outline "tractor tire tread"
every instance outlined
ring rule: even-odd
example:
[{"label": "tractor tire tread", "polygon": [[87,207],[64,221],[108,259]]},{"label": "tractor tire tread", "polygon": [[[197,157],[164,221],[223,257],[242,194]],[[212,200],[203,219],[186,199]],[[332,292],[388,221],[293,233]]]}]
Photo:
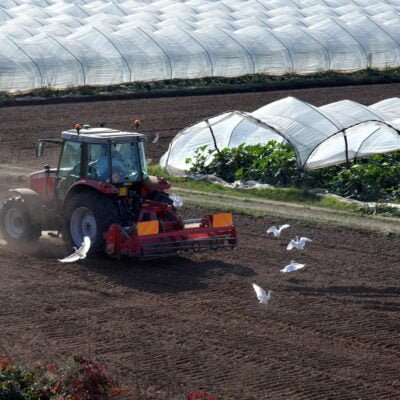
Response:
[{"label": "tractor tire tread", "polygon": [[[23,243],[31,243],[37,241],[41,235],[41,226],[37,224],[33,224],[30,214],[21,196],[15,196],[8,199],[3,202],[3,206],[0,212],[0,230],[4,240],[8,243],[12,245],[17,245]],[[7,212],[12,208],[16,208],[20,210],[25,223],[26,230],[21,235],[18,239],[11,236],[7,231],[6,224],[5,220]]]},{"label": "tractor tire tread", "polygon": [[70,231],[70,221],[73,211],[77,208],[83,206],[88,208],[92,211],[96,221],[97,228],[98,228],[95,241],[91,245],[89,253],[94,254],[103,250],[104,242],[103,235],[112,223],[118,223],[119,219],[118,210],[111,198],[94,191],[84,191],[77,193],[70,198],[64,208],[65,222],[63,229],[64,240],[72,246],[80,246],[80,243],[74,243]]}]

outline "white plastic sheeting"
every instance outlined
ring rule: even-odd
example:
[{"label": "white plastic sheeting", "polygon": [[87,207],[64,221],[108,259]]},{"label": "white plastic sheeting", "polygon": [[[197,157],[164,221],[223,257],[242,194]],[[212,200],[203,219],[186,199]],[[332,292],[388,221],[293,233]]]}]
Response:
[{"label": "white plastic sheeting", "polygon": [[369,67],[379,69],[400,66],[400,0],[363,1],[355,0],[217,0],[1,0],[0,5],[0,91],[15,92],[44,87],[63,88],[84,85],[106,85],[126,82],[197,78],[217,76],[230,77],[259,73],[272,75],[316,73],[329,70],[349,72]]},{"label": "white plastic sheeting", "polygon": [[186,160],[193,159],[198,148],[204,146],[207,154],[209,149],[214,152],[208,157],[210,162],[216,151],[228,147],[236,147],[241,144],[264,144],[271,140],[290,143],[295,151],[299,169],[308,170],[325,167],[380,153],[400,150],[400,97],[383,100],[368,107],[353,101],[345,100],[317,107],[292,97],[287,97],[264,106],[251,113],[231,111],[201,121],[180,131],[171,142],[168,150],[161,158],[160,165],[173,175],[184,175],[191,165]]}]

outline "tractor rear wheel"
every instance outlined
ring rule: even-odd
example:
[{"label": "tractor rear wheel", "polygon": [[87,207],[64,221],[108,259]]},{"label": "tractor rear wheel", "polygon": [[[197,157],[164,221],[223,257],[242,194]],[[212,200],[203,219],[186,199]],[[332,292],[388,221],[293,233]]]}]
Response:
[{"label": "tractor rear wheel", "polygon": [[24,244],[37,241],[41,234],[41,227],[38,225],[33,223],[31,216],[22,197],[18,196],[9,199],[4,202],[0,214],[0,229],[5,241],[11,245],[16,246],[19,244]]},{"label": "tractor rear wheel", "polygon": [[65,225],[63,231],[64,239],[73,246],[80,247],[85,236],[89,236],[91,243],[91,247],[89,253],[93,253],[100,252],[103,248],[104,240],[103,235],[112,223],[116,223],[119,221],[117,208],[111,198],[93,191],[88,191],[75,194],[72,198],[68,200],[64,210],[65,220]]}]

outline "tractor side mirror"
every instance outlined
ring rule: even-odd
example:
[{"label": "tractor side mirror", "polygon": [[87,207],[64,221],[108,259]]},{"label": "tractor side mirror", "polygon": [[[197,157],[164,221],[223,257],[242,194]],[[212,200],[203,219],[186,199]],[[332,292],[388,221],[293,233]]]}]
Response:
[{"label": "tractor side mirror", "polygon": [[46,144],[42,141],[39,141],[36,146],[36,156],[37,158],[42,157],[44,149],[44,144]]}]

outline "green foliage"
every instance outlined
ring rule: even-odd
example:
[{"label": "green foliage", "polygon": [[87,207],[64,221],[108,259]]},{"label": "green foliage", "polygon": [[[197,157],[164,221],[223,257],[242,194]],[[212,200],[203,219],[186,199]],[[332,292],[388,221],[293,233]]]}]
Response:
[{"label": "green foliage", "polygon": [[366,160],[361,160],[357,163],[353,163],[349,168],[342,168],[333,178],[329,183],[329,188],[331,192],[342,196],[355,198],[364,201],[395,201],[400,200],[400,152],[394,152],[392,153],[373,156]]},{"label": "green foliage", "polygon": [[400,152],[377,155],[349,163],[299,174],[294,151],[290,145],[271,141],[264,145],[241,145],[236,148],[226,148],[218,152],[209,149],[205,146],[198,148],[193,159],[186,159],[187,163],[193,162],[189,173],[213,174],[229,182],[237,180],[254,180],[278,187],[323,188],[332,193],[364,201],[400,201]]},{"label": "green foliage", "polygon": [[368,68],[350,73],[344,73],[336,71],[326,71],[305,75],[288,74],[284,75],[250,74],[237,77],[209,77],[193,79],[172,79],[148,82],[132,82],[114,85],[69,87],[65,89],[54,89],[51,81],[41,88],[35,89],[28,93],[24,92],[19,92],[11,94],[5,93],[0,93],[0,105],[13,104],[20,97],[43,98],[58,98],[76,96],[89,96],[108,97],[113,96],[144,97],[161,95],[177,95],[191,93],[195,94],[206,93],[236,92],[258,90],[280,90],[300,88],[339,86],[361,84],[395,83],[400,81],[400,68],[393,68],[387,67],[381,70],[372,69],[369,64]]},{"label": "green foliage", "polygon": [[[298,174],[296,166],[296,159],[293,151],[288,144],[280,143],[275,141],[271,141],[264,145],[240,145],[236,148],[226,148],[218,153],[208,149],[204,146],[196,150],[193,160],[187,158],[186,163],[193,162],[189,172],[193,173],[210,174],[214,174],[227,181],[232,182],[236,180],[255,180],[277,186],[285,186],[292,182],[297,180]],[[214,158],[209,162],[210,157],[214,152]]]},{"label": "green foliage", "polygon": [[213,150],[207,149],[207,145],[200,147],[196,149],[194,159],[188,158],[184,161],[188,164],[192,161],[192,165],[190,171],[190,172],[195,173],[199,173],[206,174],[211,173],[212,170],[207,164],[210,157],[213,152]]},{"label": "green foliage", "polygon": [[13,363],[11,358],[7,357],[0,359],[0,399],[16,400],[106,400],[114,398],[123,391],[119,386],[116,381],[109,377],[105,366],[82,357],[76,356],[67,361],[66,367],[62,368],[58,368],[52,364],[44,365],[38,362],[33,369],[28,369],[18,366]]},{"label": "green foliage", "polygon": [[249,171],[243,170],[236,177],[241,180],[255,180],[277,186],[281,186],[285,187],[291,184],[296,185],[299,178],[299,174],[297,168],[295,155],[290,145],[273,141],[271,141],[264,146],[249,146],[248,150],[250,154],[254,155],[255,159]]}]

